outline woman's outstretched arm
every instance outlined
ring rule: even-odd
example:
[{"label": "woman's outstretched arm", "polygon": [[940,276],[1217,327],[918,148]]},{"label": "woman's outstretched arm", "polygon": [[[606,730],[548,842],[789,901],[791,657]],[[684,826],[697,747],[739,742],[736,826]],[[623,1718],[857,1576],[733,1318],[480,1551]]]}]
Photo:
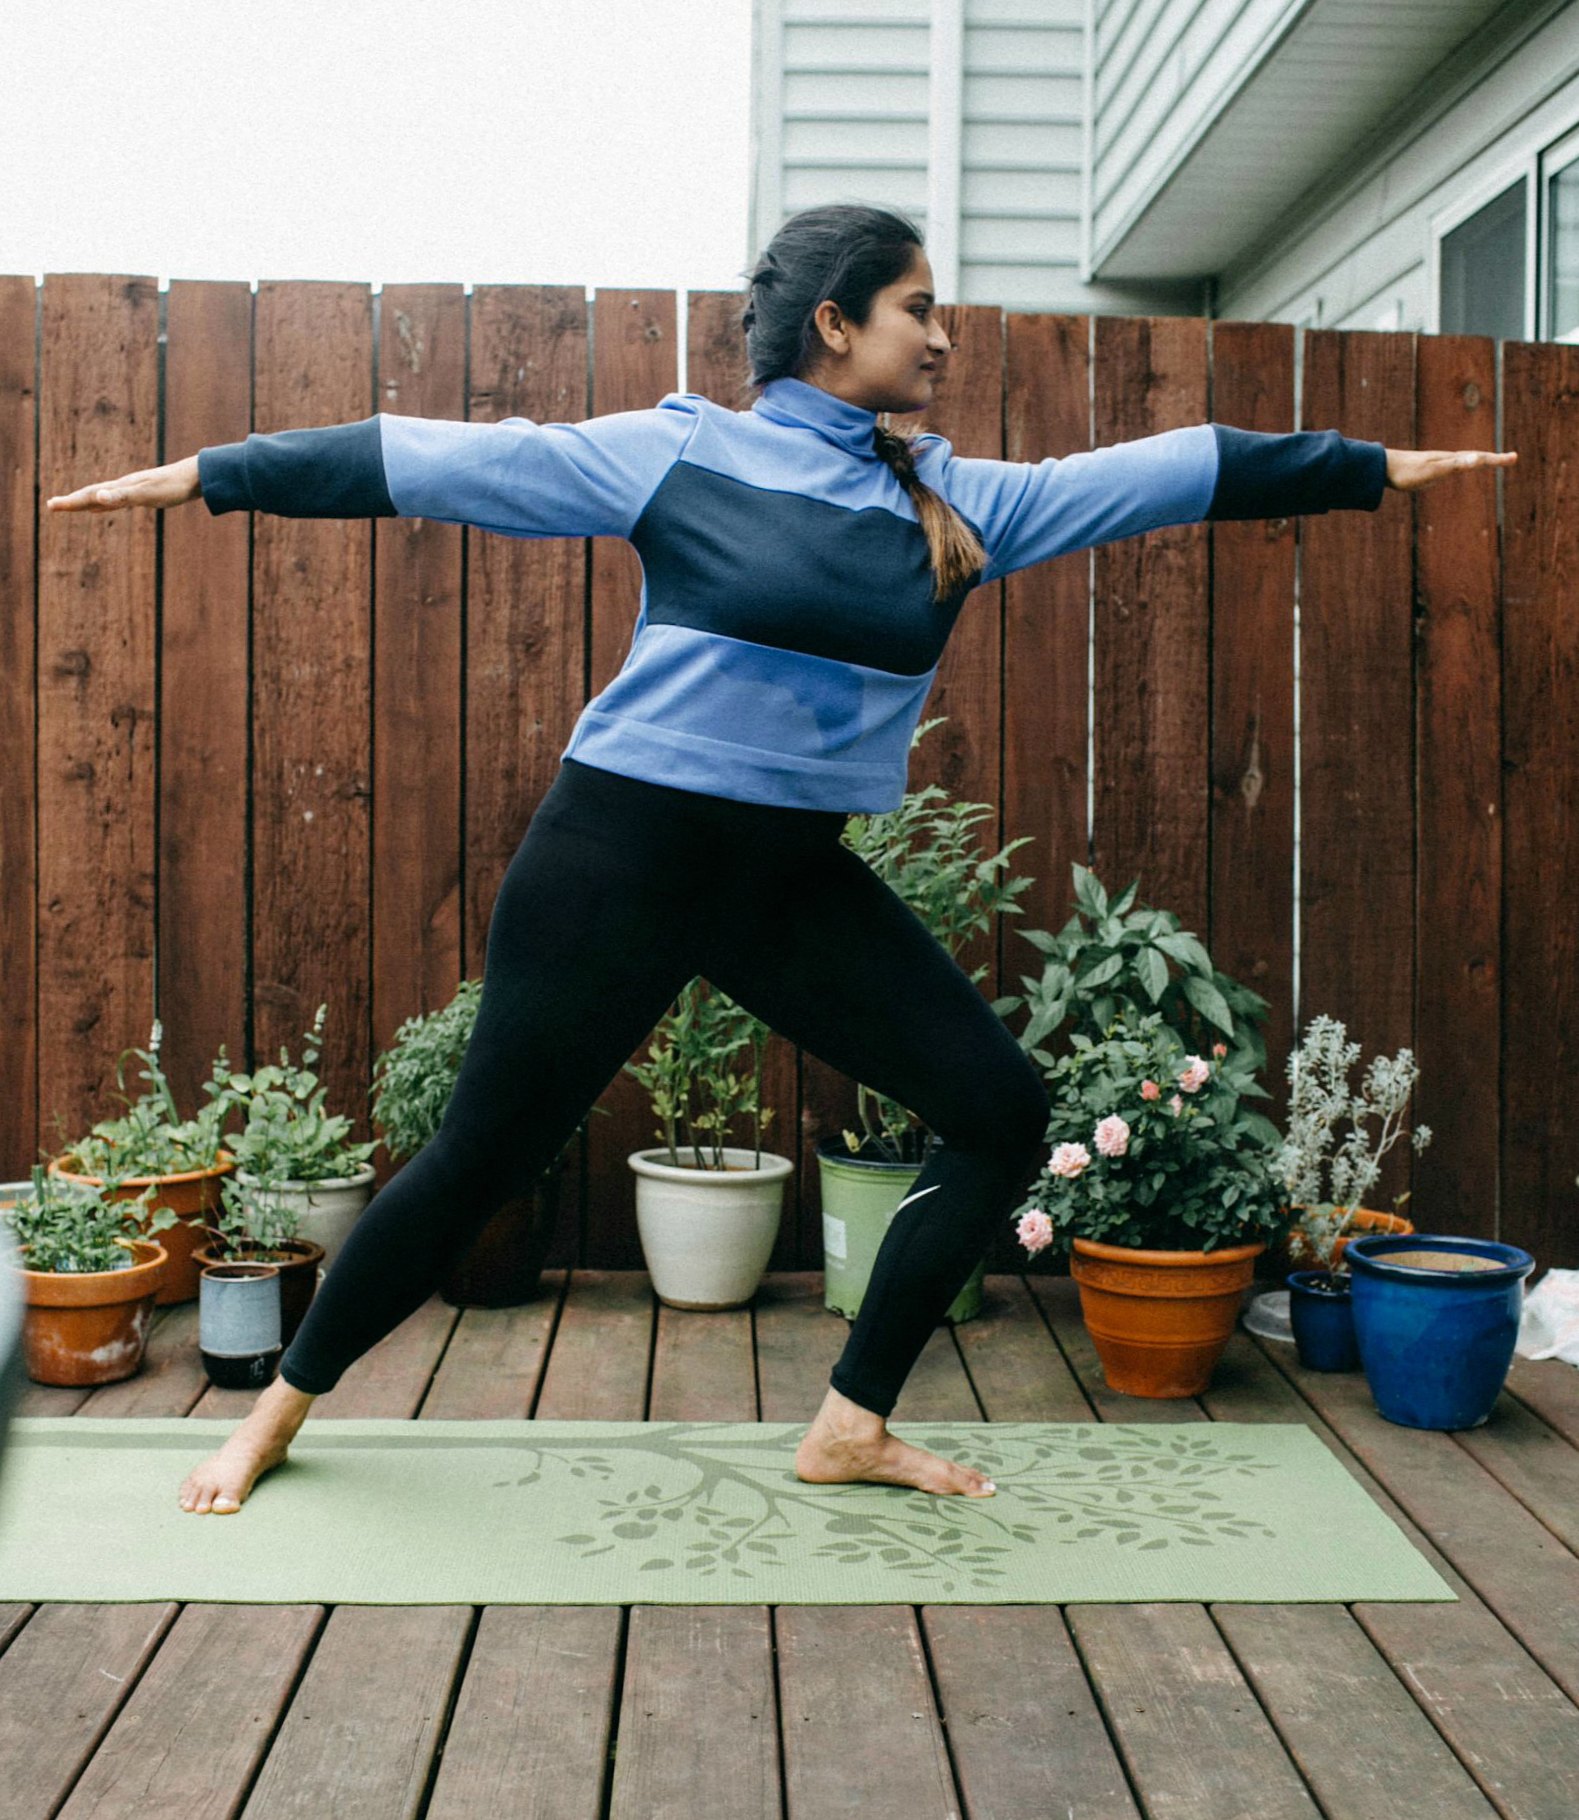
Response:
[{"label": "woman's outstretched arm", "polygon": [[981,532],[989,557],[981,579],[987,582],[1051,557],[1175,524],[1309,515],[1336,509],[1376,510],[1388,486],[1412,491],[1465,467],[1508,464],[1517,459],[1513,452],[1394,450],[1376,442],[1344,437],[1336,430],[1267,433],[1207,422],[1038,462],[1008,462],[950,456],[941,475],[949,499]]},{"label": "woman's outstretched arm", "polygon": [[181,461],[85,486],[45,502],[51,510],[110,511],[126,506],[170,507],[201,497],[212,514],[244,509],[297,517],[417,517],[470,525],[518,537],[627,535],[699,421],[694,396],[675,393],[652,409],[610,414],[577,423],[538,423],[520,417],[480,424],[380,413],[355,423],[250,435],[242,441],[206,447]]}]

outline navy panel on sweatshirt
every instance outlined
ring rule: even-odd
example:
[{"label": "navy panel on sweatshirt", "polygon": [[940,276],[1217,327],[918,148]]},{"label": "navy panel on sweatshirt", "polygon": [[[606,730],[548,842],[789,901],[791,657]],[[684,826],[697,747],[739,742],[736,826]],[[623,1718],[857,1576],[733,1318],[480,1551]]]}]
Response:
[{"label": "navy panel on sweatshirt", "polygon": [[912,676],[934,669],[974,580],[937,602],[927,539],[919,523],[880,507],[853,509],[789,491],[759,487],[681,459],[668,470],[630,534],[646,575],[646,623],[667,623]]}]

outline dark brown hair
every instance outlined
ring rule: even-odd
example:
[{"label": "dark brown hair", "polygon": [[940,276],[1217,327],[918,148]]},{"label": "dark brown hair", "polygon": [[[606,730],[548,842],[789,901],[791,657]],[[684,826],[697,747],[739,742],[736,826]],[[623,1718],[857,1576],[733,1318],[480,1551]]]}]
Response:
[{"label": "dark brown hair", "polygon": [[[876,293],[904,277],[924,240],[911,220],[891,210],[859,204],[828,204],[801,211],[782,223],[749,275],[749,292],[740,323],[746,336],[751,388],[759,389],[778,377],[804,377],[817,363],[824,349],[814,315],[820,303],[830,299],[858,327],[867,323]],[[986,554],[975,534],[954,508],[916,475],[912,435],[895,432],[879,421],[873,446],[909,493],[930,548],[937,600],[956,592],[986,565]]]}]

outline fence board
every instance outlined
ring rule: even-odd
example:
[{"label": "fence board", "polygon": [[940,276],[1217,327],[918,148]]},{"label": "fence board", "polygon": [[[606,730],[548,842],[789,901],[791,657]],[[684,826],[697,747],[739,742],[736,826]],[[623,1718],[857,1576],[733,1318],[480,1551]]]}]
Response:
[{"label": "fence board", "polygon": [[[179,1107],[194,1114],[207,1101],[200,1088],[222,1043],[236,1069],[244,1068],[250,1049],[247,937],[247,877],[248,773],[250,524],[244,511],[215,518],[199,500],[162,515],[163,548],[160,637],[158,1002],[165,1035],[162,1055]],[[172,281],[167,298],[163,458],[167,463],[190,457],[203,447],[242,440],[251,428],[252,290],[243,282]]]},{"label": "fence board", "polygon": [[[594,301],[593,415],[654,407],[662,396],[678,387],[675,294],[649,290],[598,291]],[[641,1268],[643,1259],[636,1227],[634,1177],[626,1159],[631,1151],[654,1144],[654,1123],[649,1092],[621,1068],[597,1102],[609,1115],[590,1118],[586,1142],[587,1159],[586,1256],[611,1269]],[[643,570],[632,546],[606,537],[592,541],[589,634],[589,697],[611,681],[630,651],[639,607]],[[641,1062],[646,1056],[648,1044],[645,1038],[628,1059]],[[738,857],[719,855],[719,864],[739,863]]]},{"label": "fence board", "polygon": [[[1499,1147],[1499,1096],[1488,1088],[1484,1062],[1500,1047],[1501,729],[1497,486],[1495,477],[1479,473],[1448,481],[1413,497],[1416,563],[1418,825],[1416,1049],[1423,1062],[1413,1115],[1433,1129],[1433,1143],[1414,1160],[1414,1223],[1432,1230],[1496,1236],[1495,1158]],[[1412,447],[1495,449],[1495,345],[1488,337],[1420,337],[1417,346],[1417,422]]]},{"label": "fence board", "polygon": [[5,785],[0,791],[0,1037],[5,1091],[0,1094],[0,1176],[16,1179],[33,1163],[38,1125],[37,974],[36,953],[38,898],[35,853],[36,648],[35,577],[36,562],[35,457],[37,288],[30,276],[0,276],[0,761]]},{"label": "fence board", "polygon": [[[296,1060],[320,1002],[329,1003],[318,1070],[330,1105],[344,1110],[355,1138],[369,1137],[370,864],[371,522],[256,514],[254,526],[254,660],[253,967],[254,1037],[258,1057],[272,1059],[284,1043]],[[372,412],[371,294],[368,285],[307,281],[261,284],[256,298],[255,420],[262,432],[356,421]]]},{"label": "fence board", "polygon": [[[1303,518],[1300,531],[1301,956],[1298,1001],[1301,1030],[1320,1011],[1341,1018],[1366,1061],[1412,1043],[1414,990],[1413,707],[1410,516],[1407,499],[1385,497],[1375,516],[1346,511]],[[1412,445],[1415,420],[1413,342],[1411,335],[1311,330],[1305,340],[1302,425],[1405,448]],[[1390,1152],[1367,1204],[1386,1209],[1410,1184],[1408,1145]]]},{"label": "fence board", "polygon": [[[374,528],[371,961],[370,1048],[375,1056],[392,1042],[403,1019],[442,1008],[454,997],[460,978],[462,877],[461,710],[463,535],[461,527],[418,518],[380,519]],[[461,420],[466,416],[466,299],[460,286],[435,284],[385,287],[379,311],[377,409],[399,415]],[[373,1154],[380,1187],[394,1171],[383,1148]]]},{"label": "fence board", "polygon": [[[1219,969],[1269,1000],[1263,1031],[1269,1065],[1263,1082],[1273,1098],[1258,1105],[1269,1117],[1281,1120],[1287,1105],[1286,1059],[1292,1044],[1294,779],[1293,662],[1295,539],[1293,520],[1228,521],[1211,528],[1211,843],[1207,944]],[[1293,429],[1293,328],[1288,324],[1231,322],[1213,325],[1212,419],[1262,433]]]},{"label": "fence board", "polygon": [[1579,771],[1579,624],[1574,597],[1579,558],[1573,534],[1572,453],[1578,435],[1579,349],[1511,342],[1503,344],[1504,442],[1520,459],[1504,478],[1503,750],[1506,823],[1502,901],[1505,978],[1503,997],[1501,1227],[1502,1237],[1533,1250],[1542,1263],[1579,1263],[1579,1237],[1574,1216],[1579,1116],[1563,1084],[1571,1077],[1579,1042],[1579,953],[1573,909],[1579,898],[1579,823],[1573,810]]},{"label": "fence board", "polygon": [[[584,697],[586,541],[578,538],[522,539],[467,529],[465,566],[464,777],[465,852],[462,974],[480,979],[485,967],[487,929],[502,877],[554,775]],[[588,414],[587,311],[581,286],[477,286],[473,292],[468,415],[474,420],[582,421]],[[582,1258],[582,1159],[574,1152],[561,1177],[561,1211],[546,1263],[559,1267]]]},{"label": "fence board", "polygon": [[[1202,526],[1181,524],[1103,545],[1095,550],[1094,660],[1096,713],[1093,849],[1099,878],[1114,893],[1138,876],[1140,900],[1177,912],[1185,929],[1202,933],[1207,921],[1209,746],[1208,742],[1209,534]],[[1100,446],[1202,421],[1207,417],[1207,355],[1204,318],[1097,318],[1095,326],[1095,444]]]},{"label": "fence board", "polygon": [[[37,685],[40,1137],[52,1153],[125,1107],[115,1096],[117,1058],[125,1048],[148,1044],[154,1011],[155,809],[156,522],[152,513],[46,513],[39,534]],[[44,283],[40,401],[39,479],[44,498],[157,463],[158,295],[153,277],[50,273]],[[127,1093],[141,1092],[136,1057],[127,1058]]]}]

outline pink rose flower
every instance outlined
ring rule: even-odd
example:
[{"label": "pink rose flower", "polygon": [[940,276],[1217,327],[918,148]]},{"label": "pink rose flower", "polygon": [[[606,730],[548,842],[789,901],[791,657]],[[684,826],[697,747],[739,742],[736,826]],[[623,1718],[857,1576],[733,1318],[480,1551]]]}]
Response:
[{"label": "pink rose flower", "polygon": [[1095,1129],[1095,1141],[1097,1148],[1104,1156],[1119,1157],[1126,1153],[1131,1129],[1123,1118],[1117,1115],[1110,1115],[1099,1122]]},{"label": "pink rose flower", "polygon": [[1213,1045],[1212,1051],[1213,1055],[1219,1059],[1226,1057],[1227,1051],[1227,1047],[1226,1043],[1219,1041]]},{"label": "pink rose flower", "polygon": [[1052,1242],[1054,1231],[1050,1218],[1042,1211],[1031,1211],[1022,1216],[1017,1225],[1017,1235],[1021,1244],[1034,1256]]},{"label": "pink rose flower", "polygon": [[1176,1117],[1182,1112],[1182,1107],[1183,1103],[1180,1095],[1176,1092],[1169,1101],[1170,1108]]},{"label": "pink rose flower", "polygon": [[1048,1173],[1071,1179],[1078,1176],[1091,1162],[1091,1156],[1083,1144],[1076,1142],[1064,1142],[1057,1146],[1047,1167]]},{"label": "pink rose flower", "polygon": [[1210,1066],[1200,1055],[1187,1056],[1187,1067],[1175,1077],[1184,1091],[1194,1093],[1210,1078]]},{"label": "pink rose flower", "polygon": [[1156,1081],[1148,1078],[1141,1083],[1140,1094],[1144,1101],[1156,1101],[1160,1096],[1160,1086]]}]

